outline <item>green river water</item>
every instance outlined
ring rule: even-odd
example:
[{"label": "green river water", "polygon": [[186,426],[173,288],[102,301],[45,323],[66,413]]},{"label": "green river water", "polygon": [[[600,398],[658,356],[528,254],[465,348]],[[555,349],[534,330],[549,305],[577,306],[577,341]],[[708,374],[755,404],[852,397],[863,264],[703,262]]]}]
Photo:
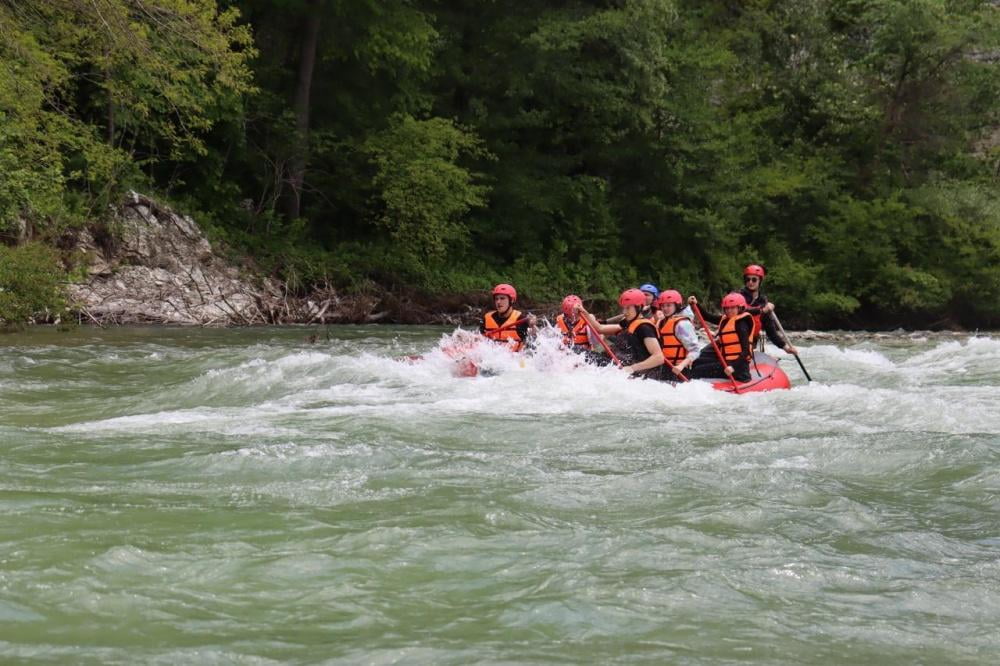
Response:
[{"label": "green river water", "polygon": [[[307,344],[308,329],[196,330],[192,329],[36,330],[0,337],[0,663],[143,664],[399,663],[1000,664],[1000,340],[987,336],[954,339],[906,337],[800,344],[814,383],[808,386],[792,360],[783,360],[794,390],[734,397],[707,387],[626,380],[614,369],[580,368],[547,342],[531,360],[493,359],[494,377],[453,378],[446,356],[431,351],[447,331],[438,328],[332,327]],[[399,363],[400,354],[429,353],[424,363]]]}]

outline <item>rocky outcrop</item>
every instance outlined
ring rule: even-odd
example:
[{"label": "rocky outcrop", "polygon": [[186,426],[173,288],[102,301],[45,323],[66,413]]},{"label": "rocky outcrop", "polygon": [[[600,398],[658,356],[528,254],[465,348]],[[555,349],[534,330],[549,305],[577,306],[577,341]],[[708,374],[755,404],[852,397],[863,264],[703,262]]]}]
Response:
[{"label": "rocky outcrop", "polygon": [[84,268],[85,278],[67,287],[71,308],[81,323],[112,324],[164,324],[217,326],[300,323],[367,323],[374,322],[454,324],[476,320],[480,310],[461,296],[436,297],[418,293],[390,293],[373,285],[368,290],[346,295],[329,286],[318,287],[305,296],[293,293],[283,283],[257,275],[250,261],[241,261],[239,267],[216,252],[195,221],[150,198],[134,192],[119,206],[111,222],[77,231],[59,245]]},{"label": "rocky outcrop", "polygon": [[[87,279],[68,288],[72,308],[79,313],[80,319],[100,323],[149,323],[215,325],[272,323],[294,314],[279,284],[269,280],[254,280],[215,254],[211,245],[192,218],[178,214],[155,201],[137,193],[131,193],[108,227],[82,230],[71,240],[71,249],[86,267]],[[296,300],[294,316],[309,315]]]}]

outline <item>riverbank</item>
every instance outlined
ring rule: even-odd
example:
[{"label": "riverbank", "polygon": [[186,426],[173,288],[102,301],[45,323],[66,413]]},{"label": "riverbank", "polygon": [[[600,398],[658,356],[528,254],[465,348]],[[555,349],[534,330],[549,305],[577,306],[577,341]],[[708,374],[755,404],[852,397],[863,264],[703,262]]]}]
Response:
[{"label": "riverbank", "polygon": [[388,323],[457,325],[474,321],[487,300],[481,295],[449,295],[436,297],[414,291],[390,291],[375,285],[350,293],[326,284],[302,294],[274,277],[264,276],[249,257],[231,257],[213,245],[194,219],[150,198],[134,192],[119,207],[111,223],[82,228],[66,235],[59,243],[65,254],[78,262],[82,278],[66,286],[70,317],[80,324],[108,325],[135,325],[242,326],[284,324]]},{"label": "riverbank", "polygon": [[[211,242],[196,221],[145,195],[133,192],[116,209],[111,220],[70,231],[56,242],[75,280],[66,286],[68,318],[79,324],[106,326],[134,325],[245,326],[305,324],[360,324],[475,325],[490,302],[486,290],[464,293],[433,294],[416,289],[365,282],[364,288],[342,289],[328,283],[304,292],[264,272],[252,259]],[[532,301],[526,296],[519,305],[542,315],[558,313],[558,303]],[[950,320],[935,322],[933,328],[965,332]],[[826,332],[805,332],[798,335],[804,339],[822,339]],[[804,327],[789,313],[784,324]],[[879,326],[866,326],[860,321],[859,329],[881,330]],[[53,321],[65,318],[48,315],[38,321]]]}]

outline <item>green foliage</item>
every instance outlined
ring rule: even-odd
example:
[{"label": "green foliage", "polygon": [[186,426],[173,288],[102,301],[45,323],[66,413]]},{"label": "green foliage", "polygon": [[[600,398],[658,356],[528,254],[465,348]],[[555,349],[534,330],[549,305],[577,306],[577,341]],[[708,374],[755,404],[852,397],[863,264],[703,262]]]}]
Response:
[{"label": "green foliage", "polygon": [[141,181],[140,168],[152,169],[166,160],[189,160],[207,152],[203,136],[222,118],[240,114],[243,94],[251,90],[248,57],[252,55],[250,29],[236,24],[236,11],[217,11],[214,0],[160,0],[155,6],[123,0],[23,0],[0,2],[0,124],[0,167],[5,175],[0,190],[0,227],[10,224],[15,217],[28,216],[51,222],[76,216],[99,214],[123,187]]},{"label": "green foliage", "polygon": [[[1000,13],[989,0],[782,0],[736,3],[719,0],[554,0],[526,3],[408,0],[162,0],[154,5],[126,0],[0,0],[0,229],[26,217],[44,232],[100,214],[125,185],[138,184],[189,204],[229,246],[252,255],[256,267],[303,290],[328,280],[345,287],[415,285],[424,289],[463,292],[511,280],[532,300],[558,300],[566,291],[610,301],[621,288],[647,279],[713,300],[736,285],[741,267],[753,259],[769,266],[767,289],[789,325],[923,325],[954,320],[977,326],[1000,325],[1000,198],[996,193],[1000,105]],[[317,34],[315,59],[307,58],[308,35]]]},{"label": "green foliage", "polygon": [[413,258],[427,257],[431,262],[443,258],[447,250],[466,241],[468,230],[461,220],[471,209],[484,206],[488,189],[477,183],[478,175],[457,164],[461,156],[485,156],[480,140],[449,121],[439,118],[420,120],[404,115],[393,118],[389,128],[370,137],[365,147],[377,168],[373,183],[378,188],[382,211],[378,215],[378,225],[388,229],[400,252]]},{"label": "green foliage", "polygon": [[29,322],[34,316],[43,315],[47,319],[59,314],[66,308],[61,285],[67,279],[55,251],[39,243],[31,243],[15,248],[0,245],[0,323],[9,326],[16,326]]}]

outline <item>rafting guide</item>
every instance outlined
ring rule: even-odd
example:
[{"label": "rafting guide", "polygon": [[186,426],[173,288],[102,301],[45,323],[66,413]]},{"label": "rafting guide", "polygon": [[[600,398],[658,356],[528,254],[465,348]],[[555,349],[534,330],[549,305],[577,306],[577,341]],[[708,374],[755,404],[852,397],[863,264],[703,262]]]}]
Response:
[{"label": "rafting guide", "polygon": [[797,351],[779,331],[777,327],[777,321],[773,314],[775,305],[770,302],[762,290],[763,282],[766,275],[766,269],[760,264],[751,264],[746,267],[743,272],[745,286],[739,292],[744,298],[746,302],[746,310],[754,319],[754,329],[753,344],[757,343],[762,329],[772,343],[792,355],[797,355]]}]

